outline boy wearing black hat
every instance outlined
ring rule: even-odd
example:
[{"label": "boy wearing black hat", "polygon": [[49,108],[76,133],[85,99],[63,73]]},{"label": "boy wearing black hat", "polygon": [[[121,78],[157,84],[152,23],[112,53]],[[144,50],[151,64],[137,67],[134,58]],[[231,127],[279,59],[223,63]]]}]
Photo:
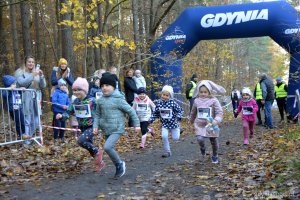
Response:
[{"label": "boy wearing black hat", "polygon": [[120,137],[124,134],[125,130],[125,114],[128,114],[132,121],[136,132],[140,132],[140,126],[138,117],[133,109],[126,101],[123,94],[118,90],[116,88],[116,80],[114,75],[108,75],[110,74],[102,76],[100,80],[100,85],[103,95],[97,102],[97,105],[94,118],[93,131],[94,135],[98,134],[99,127],[102,130],[106,141],[104,145],[104,150],[109,156],[112,161],[116,167],[115,177],[118,178],[124,175],[126,170],[125,162],[121,160],[118,154],[114,148]]}]

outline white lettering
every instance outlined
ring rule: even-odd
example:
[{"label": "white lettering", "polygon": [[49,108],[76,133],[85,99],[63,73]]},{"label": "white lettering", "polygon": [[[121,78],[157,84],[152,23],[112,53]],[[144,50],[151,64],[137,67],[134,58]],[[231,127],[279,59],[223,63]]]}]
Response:
[{"label": "white lettering", "polygon": [[223,26],[226,22],[226,25],[239,24],[239,23],[251,21],[256,20],[268,20],[268,9],[263,9],[261,10],[248,10],[247,12],[243,11],[223,13],[209,14],[203,16],[200,23],[203,28],[216,27]]},{"label": "white lettering", "polygon": [[295,34],[299,32],[300,32],[300,28],[295,28],[291,29],[286,29],[284,33],[287,34]]},{"label": "white lettering", "polygon": [[186,35],[168,35],[170,36],[166,36],[165,40],[173,40],[182,39],[186,39]]},{"label": "white lettering", "polygon": [[205,28],[211,27],[214,21],[214,15],[212,14],[209,14],[205,15],[203,18],[202,16],[201,22],[201,26]]}]

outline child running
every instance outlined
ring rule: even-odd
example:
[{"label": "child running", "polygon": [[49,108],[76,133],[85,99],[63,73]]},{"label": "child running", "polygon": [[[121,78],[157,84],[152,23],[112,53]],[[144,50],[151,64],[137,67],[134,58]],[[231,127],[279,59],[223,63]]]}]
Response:
[{"label": "child running", "polygon": [[62,119],[68,119],[71,114],[75,114],[78,122],[78,127],[81,131],[81,135],[78,139],[78,144],[82,147],[89,151],[90,155],[95,159],[96,171],[97,173],[103,168],[105,164],[102,160],[103,150],[98,148],[93,145],[93,125],[94,119],[93,117],[96,106],[95,98],[88,96],[88,92],[89,86],[88,81],[84,78],[78,77],[75,81],[72,86],[73,94],[77,97],[74,101],[69,107],[67,111],[62,114],[57,114],[56,119],[64,118]]},{"label": "child running", "polygon": [[[69,103],[67,84],[65,80],[61,78],[61,79],[58,80],[58,88],[55,89],[51,99],[52,101],[52,108],[54,116],[53,118],[54,120],[54,126],[56,127],[65,128],[66,126],[65,120],[60,119],[56,119],[56,117],[58,114],[62,114],[68,109]],[[64,134],[65,131],[62,129],[54,129],[54,142],[56,145],[58,138],[60,138],[62,143],[65,143]]]},{"label": "child running", "polygon": [[237,110],[235,110],[234,117],[235,117],[235,119],[242,110],[242,119],[243,131],[244,139],[243,141],[244,145],[248,145],[249,143],[249,138],[248,129],[250,132],[250,138],[253,138],[254,132],[254,125],[256,118],[256,113],[258,110],[258,106],[256,102],[252,97],[252,94],[250,89],[248,88],[243,88],[242,91],[242,99],[240,102]]},{"label": "child running", "polygon": [[127,103],[124,96],[116,87],[116,80],[114,75],[108,74],[109,75],[102,76],[100,80],[100,86],[102,90],[103,96],[97,101],[97,105],[95,114],[95,118],[93,126],[93,132],[95,135],[98,134],[99,127],[103,131],[106,141],[104,145],[104,150],[108,155],[116,167],[115,179],[116,178],[122,177],[125,173],[126,170],[125,161],[121,160],[118,154],[114,148],[120,137],[124,134],[125,130],[125,114],[128,114],[132,121],[136,132],[140,132],[140,123],[138,118],[135,112],[131,106]]},{"label": "child running", "polygon": [[155,108],[155,104],[152,101],[147,95],[146,93],[146,89],[144,87],[140,87],[137,91],[137,97],[135,97],[133,104],[133,108],[136,112],[140,121],[140,123],[142,135],[141,141],[140,148],[144,148],[145,146],[147,135],[147,134],[149,131],[153,137],[154,135],[154,130],[155,129],[151,128],[148,129],[149,122],[148,122],[151,116],[152,110],[153,112]]},{"label": "child running", "polygon": [[149,121],[150,123],[154,123],[155,119],[160,118],[160,120],[162,124],[162,140],[164,151],[163,156],[161,157],[166,158],[171,156],[170,144],[168,139],[169,131],[171,132],[173,141],[174,140],[179,140],[180,136],[180,129],[179,120],[180,122],[183,116],[183,111],[181,107],[174,101],[173,96],[174,94],[173,89],[170,85],[165,85],[162,89],[161,95],[161,99],[157,100],[155,109]]},{"label": "child running", "polygon": [[218,137],[210,137],[207,134],[208,131],[206,127],[208,123],[208,118],[213,118],[212,123],[213,127],[217,125],[222,122],[223,116],[223,111],[221,105],[216,97],[212,96],[212,91],[223,94],[226,92],[224,88],[218,85],[211,81],[207,80],[201,80],[197,85],[195,90],[193,94],[193,98],[196,98],[193,105],[191,112],[190,121],[194,126],[195,133],[197,138],[197,140],[200,146],[201,155],[205,156],[205,150],[206,152],[205,143],[205,137],[209,137],[212,146],[213,154],[211,158],[213,163],[219,163],[218,152]]}]

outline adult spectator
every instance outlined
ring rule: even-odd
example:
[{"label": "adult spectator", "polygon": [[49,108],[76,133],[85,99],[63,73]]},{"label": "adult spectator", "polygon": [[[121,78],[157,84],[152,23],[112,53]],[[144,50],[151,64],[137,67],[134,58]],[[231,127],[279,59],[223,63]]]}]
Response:
[{"label": "adult spectator", "polygon": [[190,79],[190,82],[187,84],[186,89],[186,97],[189,101],[190,105],[190,111],[191,111],[193,104],[195,98],[192,97],[198,81],[197,75],[195,74],[194,73]]},{"label": "adult spectator", "polygon": [[68,63],[66,59],[64,58],[60,58],[59,63],[58,61],[58,66],[53,67],[52,73],[51,76],[51,85],[52,83],[51,95],[50,95],[51,97],[54,91],[58,86],[58,80],[62,78],[63,79],[65,80],[70,87],[72,87],[74,80],[73,76],[72,75],[71,70],[68,66]]},{"label": "adult spectator", "polygon": [[137,69],[138,70],[135,70],[133,78],[135,82],[137,88],[142,88],[140,87],[145,88],[146,88],[146,82],[144,76],[142,74],[141,70]]},{"label": "adult spectator", "polygon": [[262,94],[262,90],[261,86],[260,81],[256,84],[256,86],[254,90],[253,96],[255,99],[258,106],[258,110],[256,114],[257,115],[258,123],[257,121],[256,125],[263,125],[261,116],[261,112],[259,111],[264,110],[264,104],[262,102],[263,97]]},{"label": "adult spectator", "polygon": [[263,99],[262,98],[261,102],[264,106],[265,117],[266,121],[266,128],[269,129],[274,129],[272,117],[272,112],[271,108],[275,98],[274,91],[274,84],[272,80],[265,74],[262,74],[260,77],[260,82],[262,91],[262,95]]},{"label": "adult spectator", "polygon": [[[126,71],[126,76],[124,80],[125,96],[127,103],[132,106],[135,97],[135,93],[137,93],[137,88],[134,80],[133,79],[133,73],[134,73],[133,69],[130,69]],[[133,125],[130,119],[129,121],[129,127],[133,127],[131,126]]]},{"label": "adult spectator", "polygon": [[[23,109],[25,125],[25,134],[32,136],[37,128],[39,124],[39,118],[42,112],[41,109],[42,89],[46,88],[46,82],[43,71],[40,69],[36,69],[35,64],[35,60],[33,56],[25,56],[25,63],[24,67],[18,69],[15,74],[17,81],[17,85],[24,88],[29,89],[35,89],[36,92],[35,95],[30,91],[24,91],[22,99],[23,99],[23,105],[24,105]],[[26,142],[29,143],[31,142]]]},{"label": "adult spectator", "polygon": [[121,93],[121,85],[120,81],[118,77],[117,68],[115,67],[110,67],[109,71],[110,73],[115,75],[115,77],[117,80],[116,89],[118,89]]},{"label": "adult spectator", "polygon": [[239,90],[235,87],[233,87],[233,89],[231,93],[231,97],[233,110],[234,114],[237,108],[238,108],[239,102],[241,98],[241,94]]},{"label": "adult spectator", "polygon": [[286,109],[287,93],[288,89],[286,84],[283,82],[281,77],[277,77],[276,79],[275,92],[275,96],[278,107],[280,114],[280,118],[281,116],[280,122],[283,122],[284,120],[284,110],[286,113]]}]

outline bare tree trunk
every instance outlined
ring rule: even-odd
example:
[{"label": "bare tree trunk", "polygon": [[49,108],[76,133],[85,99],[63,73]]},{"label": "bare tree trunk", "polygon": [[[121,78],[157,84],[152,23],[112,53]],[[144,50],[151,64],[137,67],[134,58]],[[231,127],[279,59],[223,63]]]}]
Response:
[{"label": "bare tree trunk", "polygon": [[23,38],[23,42],[24,56],[32,55],[32,50],[30,32],[29,12],[29,6],[27,1],[20,3],[21,14],[22,30]]},{"label": "bare tree trunk", "polygon": [[[90,76],[95,72],[94,57],[94,51],[93,47],[91,47],[87,46],[85,58],[86,60],[86,72],[85,77],[89,77]],[[93,20],[89,17],[90,15],[91,14],[87,12],[87,5],[89,5],[91,2],[91,0],[87,0],[87,4],[86,3],[84,8],[85,12],[85,19],[86,21],[85,23],[86,25],[88,21],[89,22]],[[93,32],[92,28],[89,28],[85,27],[86,31],[86,44],[88,44],[88,38],[92,38],[93,36]]]},{"label": "bare tree trunk", "polygon": [[36,60],[40,62],[41,57],[42,53],[42,47],[40,37],[40,25],[39,27],[40,16],[38,4],[35,4],[34,15],[35,34],[35,39],[36,55],[35,53]]},{"label": "bare tree trunk", "polygon": [[3,7],[0,7],[0,34],[1,40],[0,45],[0,62],[1,66],[0,67],[1,71],[5,74],[9,74],[8,60],[7,55],[6,35],[6,33],[8,31],[5,31],[3,23]]},{"label": "bare tree trunk", "polygon": [[20,66],[21,64],[20,59],[19,48],[18,37],[16,21],[16,5],[10,5],[10,13],[11,31],[13,47],[14,59],[15,66],[15,70],[17,70]]},{"label": "bare tree trunk", "polygon": [[[97,6],[98,22],[98,34],[100,37],[103,32],[103,25],[102,15],[103,11],[102,13],[103,8],[102,10],[103,4],[101,3],[100,2]],[[101,45],[99,48],[100,49],[96,51],[98,52],[94,54],[97,55],[97,58],[95,56],[95,60],[96,58],[97,60],[99,56],[99,68],[104,68],[102,54],[103,56],[103,49]]]},{"label": "bare tree trunk", "polygon": [[[73,49],[73,43],[72,32],[72,28],[69,26],[62,25],[61,27],[62,29],[61,33],[62,35],[62,57],[66,58],[68,61],[68,66],[72,68],[74,70],[72,71],[78,72],[78,70],[76,66],[75,65],[75,61]],[[61,15],[61,20],[71,20],[71,13],[66,13]],[[63,3],[68,4],[69,0],[60,0],[60,3]]]},{"label": "bare tree trunk", "polygon": [[141,50],[140,45],[139,28],[139,20],[138,9],[138,5],[137,0],[132,0],[132,6],[133,20],[133,24],[134,40],[137,47],[136,49],[135,56],[136,67],[137,69],[141,69]]},{"label": "bare tree trunk", "polygon": [[60,16],[59,11],[60,13],[60,4],[59,0],[56,0],[56,11],[55,13],[56,19],[51,19],[52,23],[51,23],[53,31],[54,43],[55,48],[56,52],[56,54],[59,58],[62,57],[62,52],[60,43],[61,45],[62,43],[62,36],[61,29],[57,27],[57,24],[61,22]]}]

